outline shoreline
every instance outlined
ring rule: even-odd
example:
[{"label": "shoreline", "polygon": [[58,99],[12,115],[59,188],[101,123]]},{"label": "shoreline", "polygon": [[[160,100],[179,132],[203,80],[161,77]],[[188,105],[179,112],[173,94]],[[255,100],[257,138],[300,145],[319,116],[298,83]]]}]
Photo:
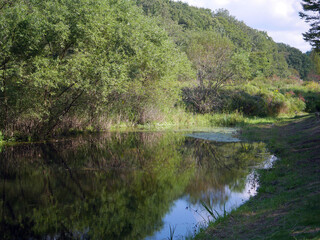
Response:
[{"label": "shoreline", "polygon": [[229,215],[209,225],[208,229],[203,229],[194,237],[201,240],[206,239],[317,239],[320,235],[320,139],[320,122],[314,116],[310,115],[291,119],[286,122],[282,121],[275,124],[255,125],[244,127],[241,137],[250,140],[267,142],[268,149],[280,158],[275,163],[273,168],[268,170],[259,170],[259,178],[260,186],[258,190],[258,194],[236,210],[232,211]]}]

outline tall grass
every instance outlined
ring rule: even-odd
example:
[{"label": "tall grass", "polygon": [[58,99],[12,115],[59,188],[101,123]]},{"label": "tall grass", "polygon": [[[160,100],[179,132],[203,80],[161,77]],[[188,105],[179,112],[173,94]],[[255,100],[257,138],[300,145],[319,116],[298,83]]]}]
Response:
[{"label": "tall grass", "polygon": [[174,238],[175,230],[176,230],[176,226],[173,226],[169,225],[169,237],[166,239],[171,240],[175,239]]},{"label": "tall grass", "polygon": [[225,208],[225,204],[224,203],[223,215],[219,214],[214,208],[209,204],[204,203],[206,202],[201,201],[201,204],[214,220],[215,221],[216,221],[222,218],[225,218],[228,214]]}]

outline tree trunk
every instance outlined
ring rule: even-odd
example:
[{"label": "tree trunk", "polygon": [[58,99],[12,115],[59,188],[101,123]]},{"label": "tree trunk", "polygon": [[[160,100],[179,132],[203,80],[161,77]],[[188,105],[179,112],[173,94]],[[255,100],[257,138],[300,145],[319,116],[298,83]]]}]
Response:
[{"label": "tree trunk", "polygon": [[200,88],[203,88],[204,87],[203,80],[203,74],[201,70],[198,70],[197,78],[198,78]]}]

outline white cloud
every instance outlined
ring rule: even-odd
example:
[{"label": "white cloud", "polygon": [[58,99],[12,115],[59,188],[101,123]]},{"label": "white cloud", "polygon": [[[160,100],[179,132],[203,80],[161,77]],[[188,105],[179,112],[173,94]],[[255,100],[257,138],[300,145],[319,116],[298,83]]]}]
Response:
[{"label": "white cloud", "polygon": [[306,32],[310,27],[300,18],[298,13],[302,10],[301,5],[299,0],[245,0],[247,1],[239,0],[182,0],[193,6],[209,8],[214,11],[220,8],[224,8],[228,10],[231,15],[235,16],[238,20],[243,21],[249,26],[266,32],[277,42],[283,42],[299,49],[304,52],[311,49],[310,45],[303,40],[302,33]]},{"label": "white cloud", "polygon": [[306,52],[310,50],[310,45],[306,43],[300,35],[302,34],[298,31],[286,31],[288,32],[280,31],[269,31],[268,34],[272,37],[274,41],[279,42],[285,43],[295,47],[296,48],[300,49],[302,52]]}]

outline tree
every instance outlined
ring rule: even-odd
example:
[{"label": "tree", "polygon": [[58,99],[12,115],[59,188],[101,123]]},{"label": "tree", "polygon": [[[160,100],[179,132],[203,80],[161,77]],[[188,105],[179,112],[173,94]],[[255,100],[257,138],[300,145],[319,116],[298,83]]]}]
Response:
[{"label": "tree", "polygon": [[[37,10],[30,7],[24,1],[21,0],[17,1],[5,1],[0,4],[0,128],[5,129],[13,122],[13,119],[19,119],[15,112],[20,112],[23,105],[25,109],[35,100],[30,97],[24,98],[28,94],[25,87],[28,83],[27,79],[22,77],[21,75],[26,69],[23,70],[23,66],[26,66],[28,62],[41,52],[43,45],[41,38],[41,25],[42,19]],[[34,91],[34,96],[38,94]]]},{"label": "tree", "polygon": [[292,72],[292,74],[297,73],[299,73],[299,77],[302,79],[306,79],[312,67],[311,58],[306,54],[301,52],[300,50],[290,46],[282,43],[278,43],[278,48],[281,53],[285,58],[288,65],[288,66]]},{"label": "tree", "polygon": [[305,40],[311,44],[319,53],[320,49],[320,0],[303,0],[302,2],[302,6],[304,11],[307,12],[311,11],[312,13],[311,14],[307,14],[302,12],[299,13],[300,17],[306,21],[308,23],[310,23],[311,29],[310,27],[309,31],[303,34]]},{"label": "tree", "polygon": [[318,53],[314,51],[312,51],[310,55],[310,57],[314,66],[314,70],[315,74],[319,74],[320,76],[320,53]]},{"label": "tree", "polygon": [[[158,27],[155,19],[146,17],[133,3],[123,0],[74,0],[62,1],[40,0],[17,0],[0,3],[0,129],[6,137],[24,138],[30,136],[37,138],[46,138],[58,131],[62,131],[72,128],[82,129],[88,126],[97,126],[100,117],[109,117],[109,110],[115,106],[122,111],[125,102],[129,110],[121,116],[135,115],[133,120],[141,119],[136,114],[143,115],[143,109],[136,106],[145,106],[149,104],[161,104],[159,99],[167,101],[169,95],[171,100],[179,96],[176,90],[171,90],[178,87],[178,78],[185,75],[191,68],[187,56],[178,49],[164,30]],[[119,96],[131,97],[137,101],[120,101]],[[109,96],[116,96],[112,100]]]},{"label": "tree", "polygon": [[189,58],[193,63],[196,68],[198,73],[198,77],[199,85],[202,87],[207,86],[205,87],[217,89],[229,79],[233,76],[233,72],[231,71],[230,64],[232,53],[232,49],[233,45],[229,39],[222,37],[218,34],[211,32],[204,31],[199,33],[193,33],[188,47],[187,52]]},{"label": "tree", "polygon": [[212,31],[204,31],[200,32],[190,32],[190,38],[188,42],[186,51],[188,56],[197,72],[198,87],[192,88],[185,88],[183,91],[183,99],[195,112],[204,113],[210,112],[214,109],[219,107],[219,90],[230,81],[233,80],[235,73],[232,68],[233,44],[228,38],[223,37],[219,34]]}]

